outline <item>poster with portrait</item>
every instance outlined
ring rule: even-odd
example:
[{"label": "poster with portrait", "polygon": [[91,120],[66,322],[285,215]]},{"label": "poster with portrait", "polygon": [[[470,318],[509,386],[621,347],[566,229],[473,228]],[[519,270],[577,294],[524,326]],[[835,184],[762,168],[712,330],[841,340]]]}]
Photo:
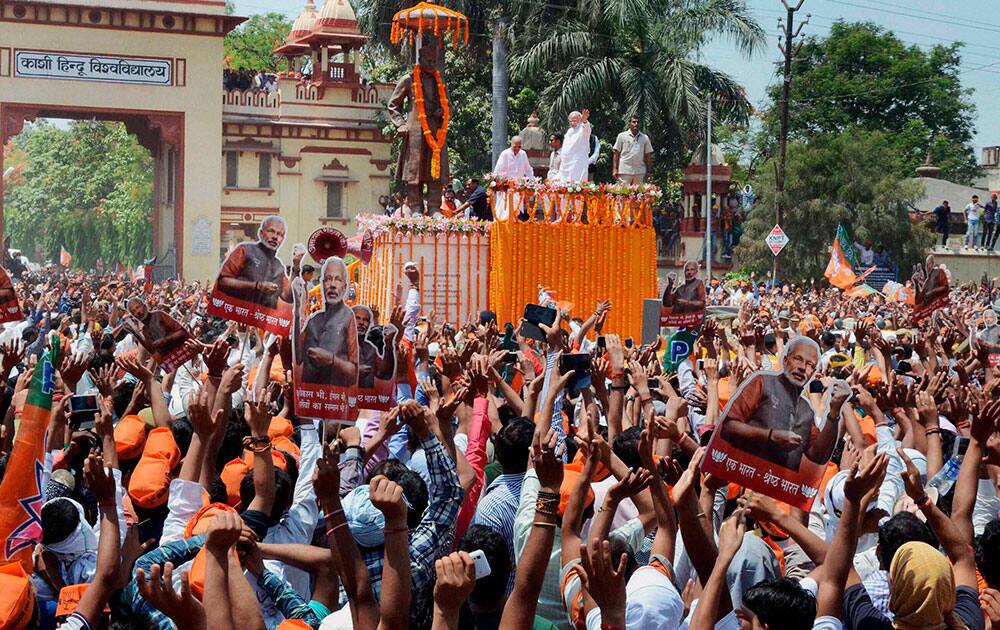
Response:
[{"label": "poster with portrait", "polygon": [[292,280],[294,310],[291,331],[296,415],[354,423],[360,409],[385,410],[391,408],[395,386],[397,330],[395,326],[377,326],[370,307],[362,305],[349,306],[345,300],[348,288],[347,268],[340,257],[330,257],[323,262],[320,272],[322,303],[318,309],[308,312],[304,283],[298,277]]},{"label": "poster with portrait", "polygon": [[820,354],[818,344],[800,335],[789,342],[782,357],[782,371],[758,371],[749,376],[731,397],[709,443],[702,467],[703,471],[807,511],[819,492],[824,471],[837,443],[840,413],[830,414],[831,405],[842,405],[851,391],[845,381],[834,381],[818,402],[818,410],[809,399],[809,384],[815,372]]},{"label": "poster with portrait", "polygon": [[0,268],[0,324],[21,321],[24,317],[15,291],[10,277],[6,269]]},{"label": "poster with portrait", "polygon": [[974,331],[971,339],[974,350],[985,349],[987,353],[990,366],[995,367],[1000,364],[1000,324],[998,324],[998,317],[996,312],[992,309],[988,309],[983,312],[982,319],[984,327],[982,330]]},{"label": "poster with portrait", "polygon": [[131,297],[126,304],[126,315],[122,321],[124,327],[133,337],[153,358],[162,369],[168,372],[180,367],[199,354],[197,345],[186,343],[193,338],[188,330],[180,323],[163,310],[149,308],[145,302],[137,297]]},{"label": "poster with portrait", "polygon": [[925,266],[916,265],[912,275],[912,284],[914,288],[914,298],[913,317],[916,324],[925,319],[935,311],[950,305],[950,296],[949,275],[943,267],[936,264],[933,255],[927,255]]},{"label": "poster with portrait", "polygon": [[698,263],[694,261],[686,261],[683,272],[683,282],[679,282],[675,273],[671,272],[667,277],[667,285],[663,293],[660,320],[660,327],[685,327],[690,328],[699,326],[704,320],[706,305],[706,290],[704,281],[697,277],[698,269]]},{"label": "poster with portrait", "polygon": [[231,250],[222,265],[214,285],[207,310],[208,314],[256,327],[280,336],[287,336],[291,320],[291,288],[285,265],[277,255],[287,234],[287,226],[283,217],[272,215],[263,219],[258,229],[256,241],[241,243]]}]

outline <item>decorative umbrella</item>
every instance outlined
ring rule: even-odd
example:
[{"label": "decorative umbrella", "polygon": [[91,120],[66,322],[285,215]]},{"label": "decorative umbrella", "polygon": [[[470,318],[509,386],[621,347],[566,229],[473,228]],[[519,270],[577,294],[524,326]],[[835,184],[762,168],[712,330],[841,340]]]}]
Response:
[{"label": "decorative umbrella", "polygon": [[432,32],[440,40],[443,33],[451,33],[453,47],[457,46],[459,39],[464,43],[468,44],[469,32],[468,18],[464,14],[430,2],[421,2],[414,6],[397,12],[392,19],[391,36],[390,41],[396,45],[408,37],[412,45],[416,36],[422,35],[425,31]]}]

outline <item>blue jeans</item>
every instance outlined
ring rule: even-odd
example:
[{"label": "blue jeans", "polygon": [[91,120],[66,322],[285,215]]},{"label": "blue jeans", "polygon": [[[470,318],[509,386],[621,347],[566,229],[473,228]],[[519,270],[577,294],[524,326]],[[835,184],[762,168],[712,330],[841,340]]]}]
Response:
[{"label": "blue jeans", "polygon": [[964,241],[964,245],[967,247],[976,247],[978,240],[980,223],[977,219],[976,221],[968,221],[967,230]]}]

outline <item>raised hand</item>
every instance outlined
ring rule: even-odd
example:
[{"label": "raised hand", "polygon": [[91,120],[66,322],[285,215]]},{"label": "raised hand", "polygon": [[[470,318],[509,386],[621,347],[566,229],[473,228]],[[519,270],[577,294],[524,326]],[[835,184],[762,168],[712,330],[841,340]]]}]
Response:
[{"label": "raised hand", "polygon": [[188,571],[182,571],[180,579],[181,589],[179,593],[173,589],[173,564],[167,561],[162,570],[162,580],[160,565],[155,564],[151,566],[148,580],[142,568],[137,569],[135,577],[139,592],[143,599],[165,614],[180,628],[200,630],[205,628],[205,613],[201,602],[191,594]]},{"label": "raised hand", "polygon": [[105,467],[103,457],[94,449],[84,463],[84,479],[87,486],[97,499],[99,504],[116,502],[116,493],[114,479],[110,470]]},{"label": "raised hand", "polygon": [[461,551],[452,553],[439,559],[435,563],[436,580],[433,594],[435,605],[446,611],[457,611],[470,595],[475,586],[475,564],[468,553]]},{"label": "raised hand", "polygon": [[719,533],[718,548],[718,562],[725,564],[729,564],[741,547],[743,542],[746,529],[746,508],[737,508],[723,523]]},{"label": "raised hand", "polygon": [[623,500],[634,496],[649,486],[652,478],[650,472],[645,469],[640,469],[636,470],[630,470],[623,479],[610,488],[607,494],[608,499],[615,503],[619,503]]},{"label": "raised hand", "polygon": [[609,541],[592,539],[588,545],[580,545],[581,563],[578,570],[583,587],[599,606],[602,614],[602,622],[614,627],[624,627],[625,591],[625,570],[627,555],[623,552],[619,558],[612,558]]},{"label": "raised hand", "polygon": [[559,492],[563,476],[563,466],[561,458],[561,453],[557,453],[557,435],[553,429],[549,429],[545,437],[540,437],[537,430],[534,434],[531,455],[536,473],[542,490],[555,493]]},{"label": "raised hand", "polygon": [[196,434],[201,438],[206,438],[214,434],[217,427],[220,426],[224,418],[225,409],[218,409],[214,415],[211,412],[212,406],[212,402],[209,397],[207,388],[201,388],[189,403],[188,408],[188,418]]},{"label": "raised hand", "polygon": [[370,499],[374,507],[383,513],[385,517],[386,527],[397,527],[406,525],[407,515],[407,507],[403,499],[402,487],[381,474],[372,479],[369,485]]},{"label": "raised hand", "polygon": [[271,410],[271,392],[266,390],[260,400],[254,401],[246,401],[244,404],[244,416],[254,436],[267,436],[272,417]]}]

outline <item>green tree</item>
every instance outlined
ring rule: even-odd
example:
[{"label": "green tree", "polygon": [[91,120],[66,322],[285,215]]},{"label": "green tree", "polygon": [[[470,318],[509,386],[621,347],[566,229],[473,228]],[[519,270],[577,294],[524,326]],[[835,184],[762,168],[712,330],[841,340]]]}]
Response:
[{"label": "green tree", "polygon": [[228,66],[235,69],[264,70],[278,71],[286,69],[288,63],[284,58],[273,54],[273,50],[282,43],[290,31],[292,24],[282,13],[255,14],[226,35],[224,39],[224,52]]},{"label": "green tree", "polygon": [[678,166],[686,157],[687,145],[697,145],[697,131],[704,128],[706,95],[712,95],[714,111],[719,121],[746,124],[752,108],[741,85],[734,79],[704,63],[697,56],[702,45],[712,37],[730,38],[743,53],[750,55],[764,43],[764,33],[742,0],[690,0],[682,3],[665,0],[580,0],[579,4],[554,26],[530,24],[525,30],[523,52],[515,55],[511,68],[516,79],[538,80],[545,86],[540,92],[543,116],[548,126],[561,126],[568,112],[585,107],[602,112],[597,129],[622,129],[630,116],[639,116],[657,151],[658,163],[664,168]]},{"label": "green tree", "polygon": [[[935,164],[942,168],[942,177],[969,183],[979,172],[971,144],[974,131],[975,106],[970,98],[971,90],[962,87],[959,74],[961,44],[937,45],[926,51],[903,43],[892,32],[872,23],[836,22],[826,38],[808,37],[795,57],[789,112],[790,135],[794,138],[807,138],[816,133],[838,133],[853,127],[886,133],[883,138],[895,155],[896,175],[912,178],[915,169],[929,153]],[[771,88],[769,94],[772,104],[765,114],[766,133],[772,146],[777,140],[780,82]]]},{"label": "green tree", "polygon": [[108,264],[120,262],[130,267],[149,257],[151,246],[150,210],[152,206],[152,159],[119,122],[74,121],[68,129],[59,129],[44,120],[27,129],[14,139],[14,150],[23,152],[25,159],[18,181],[4,189],[5,226],[14,246],[32,255],[38,245],[49,259],[57,260],[62,245],[74,256],[73,265],[90,269],[100,257]]},{"label": "green tree", "polygon": [[[922,184],[900,178],[897,174],[902,157],[897,155],[886,138],[887,133],[849,128],[842,133],[813,135],[808,142],[794,141],[789,144],[785,194],[788,203],[781,226],[791,239],[781,256],[780,279],[800,281],[821,277],[829,258],[829,251],[838,223],[843,223],[855,240],[870,239],[885,246],[894,261],[904,270],[919,261],[933,241],[933,235],[922,225],[911,223],[908,213],[913,204],[923,193]],[[754,186],[758,194],[758,203],[747,219],[743,236],[734,253],[734,265],[763,273],[771,271],[773,256],[763,240],[774,224],[774,165],[769,161],[758,170],[759,175]]]}]

